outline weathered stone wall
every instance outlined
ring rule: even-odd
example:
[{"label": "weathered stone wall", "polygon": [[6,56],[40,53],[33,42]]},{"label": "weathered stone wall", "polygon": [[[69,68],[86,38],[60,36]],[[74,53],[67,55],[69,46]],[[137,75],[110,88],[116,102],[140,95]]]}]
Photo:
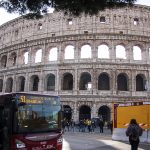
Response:
[{"label": "weathered stone wall", "polygon": [[[148,99],[149,93],[146,91],[136,91],[135,85],[136,75],[138,74],[142,74],[147,82],[150,80],[150,58],[149,54],[150,42],[149,44],[150,36],[150,7],[146,7],[138,5],[133,6],[135,7],[113,10],[106,10],[95,16],[83,16],[79,17],[65,16],[61,13],[54,13],[46,15],[45,17],[39,20],[26,20],[21,17],[0,26],[0,60],[5,54],[7,57],[7,64],[5,68],[1,67],[0,72],[0,77],[3,81],[2,93],[5,93],[6,81],[10,76],[13,80],[13,92],[17,91],[17,86],[18,77],[23,76],[25,77],[25,91],[30,93],[30,79],[32,75],[38,75],[39,79],[39,85],[38,92],[43,93],[55,94],[61,96],[63,105],[69,105],[73,111],[73,118],[78,121],[79,115],[79,110],[82,105],[88,105],[91,109],[91,117],[98,117],[98,109],[105,104],[111,110],[112,102],[124,102],[129,100],[138,101],[143,101]],[[110,76],[110,91],[100,91],[97,87],[97,82],[99,74],[105,72]],[[92,78],[92,89],[88,90],[79,90],[80,76],[82,72],[89,72]],[[73,74],[73,90],[65,91],[61,89],[63,74],[67,72]],[[117,76],[121,73],[128,75],[128,91],[117,91]],[[54,74],[56,78],[55,85],[56,83],[55,91],[45,91],[45,79],[47,74],[50,73]],[[104,43],[109,46],[110,58],[108,59],[101,59],[97,57],[98,44],[99,45]],[[80,51],[83,44],[89,44],[92,49],[92,59],[80,59]],[[115,48],[117,44],[122,44],[126,49],[127,59],[116,59]],[[67,60],[64,59],[64,50],[67,45],[73,45],[75,48],[75,59]],[[52,62],[48,61],[48,52],[51,47],[58,47],[58,60]],[[132,49],[135,44],[142,49],[142,61],[133,60],[133,53]],[[42,48],[42,61],[39,63],[34,63],[35,52],[38,48]],[[23,53],[28,49],[29,51],[29,64],[23,64]],[[14,52],[17,54],[16,65],[13,66],[9,56]],[[105,22],[100,22],[100,17],[105,17]],[[68,25],[71,19],[72,25]]]}]

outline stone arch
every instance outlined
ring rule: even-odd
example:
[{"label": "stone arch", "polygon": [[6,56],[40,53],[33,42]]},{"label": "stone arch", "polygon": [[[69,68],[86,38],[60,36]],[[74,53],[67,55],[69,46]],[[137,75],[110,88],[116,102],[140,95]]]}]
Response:
[{"label": "stone arch", "polygon": [[128,78],[126,74],[124,73],[120,73],[117,77],[117,90],[120,91],[128,91]]},{"label": "stone arch", "polygon": [[109,48],[107,44],[104,43],[98,46],[98,58],[107,59],[110,57],[109,50]]},{"label": "stone arch", "polygon": [[25,77],[23,76],[19,76],[21,77],[18,77],[17,87],[17,91],[23,92],[25,89]]},{"label": "stone arch", "polygon": [[92,58],[92,54],[91,45],[87,44],[86,44],[82,46],[81,49],[81,58]]},{"label": "stone arch", "polygon": [[110,81],[109,77],[107,73],[101,73],[98,78],[98,90],[110,90]]},{"label": "stone arch", "polygon": [[29,51],[30,50],[26,49],[21,51],[18,53],[18,64],[28,64],[29,60]]},{"label": "stone arch", "polygon": [[138,45],[134,45],[133,48],[133,59],[136,60],[142,60],[142,50],[140,46]]},{"label": "stone arch", "polygon": [[11,66],[15,66],[16,64],[17,55],[16,52],[12,52],[9,57],[9,63]]},{"label": "stone arch", "polygon": [[4,68],[6,67],[7,63],[7,55],[3,55],[1,58],[1,67]]},{"label": "stone arch", "polygon": [[51,48],[50,48],[49,52],[49,56],[48,60],[51,61],[57,61],[57,56],[58,58],[57,54],[58,56],[58,48],[57,47],[53,47]]},{"label": "stone arch", "polygon": [[2,92],[3,88],[3,81],[4,80],[0,79],[0,92]]},{"label": "stone arch", "polygon": [[30,90],[33,91],[38,91],[39,79],[38,75],[32,75],[30,79]]},{"label": "stone arch", "polygon": [[53,74],[48,74],[46,77],[45,83],[46,87],[46,91],[55,91],[55,75]]},{"label": "stone arch", "polygon": [[69,121],[72,119],[72,110],[70,106],[68,105],[63,105],[63,118],[64,118]]},{"label": "stone arch", "polygon": [[23,62],[24,64],[28,64],[29,60],[29,51],[25,51],[23,54]]},{"label": "stone arch", "polygon": [[8,93],[12,92],[13,82],[12,76],[11,78],[10,76],[6,81],[6,87],[5,92],[9,92]]},{"label": "stone arch", "polygon": [[35,53],[35,63],[40,63],[42,60],[42,49],[37,49]]},{"label": "stone arch", "polygon": [[87,90],[88,88],[88,83],[92,82],[91,81],[91,77],[90,73],[87,72],[83,72],[80,77],[79,91],[80,90]]},{"label": "stone arch", "polygon": [[63,75],[62,86],[62,90],[73,90],[73,75],[70,73],[66,73]]},{"label": "stone arch", "polygon": [[118,44],[120,45],[116,45],[116,58],[121,59],[126,59],[126,54],[127,56],[125,46],[122,44]]},{"label": "stone arch", "polygon": [[64,55],[64,59],[74,59],[74,46],[72,45],[67,45],[65,49]]},{"label": "stone arch", "polygon": [[143,74],[139,74],[137,75],[136,76],[136,91],[144,91],[145,89],[145,78]]},{"label": "stone arch", "polygon": [[87,119],[91,119],[91,108],[89,106],[85,105],[81,105],[79,109],[79,120]]},{"label": "stone arch", "polygon": [[106,122],[110,121],[111,117],[110,119],[111,115],[111,111],[110,108],[106,105],[101,106],[98,110],[98,114],[99,118],[102,118],[104,122]]}]

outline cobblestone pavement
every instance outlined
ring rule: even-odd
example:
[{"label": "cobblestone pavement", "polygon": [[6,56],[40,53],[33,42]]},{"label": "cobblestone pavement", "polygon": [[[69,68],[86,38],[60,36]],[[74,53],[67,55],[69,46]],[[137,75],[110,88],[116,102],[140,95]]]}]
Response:
[{"label": "cobblestone pavement", "polygon": [[[76,128],[74,132],[72,131],[66,131],[63,136],[64,137],[63,142],[63,150],[131,150],[130,145],[128,142],[116,141],[112,140],[111,138],[111,134],[110,130],[106,129],[105,127],[104,132],[104,133],[99,134],[99,128],[98,128],[94,131],[96,132],[89,133],[86,129],[86,132],[79,132],[78,128],[77,130]],[[140,143],[139,148],[138,150],[150,150],[150,144],[144,143]]]}]

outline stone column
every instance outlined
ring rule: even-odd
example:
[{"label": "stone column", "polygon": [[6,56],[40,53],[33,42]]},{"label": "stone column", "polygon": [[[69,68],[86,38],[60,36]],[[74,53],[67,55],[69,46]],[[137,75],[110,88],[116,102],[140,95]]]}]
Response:
[{"label": "stone column", "polygon": [[74,75],[74,80],[73,84],[74,86],[74,90],[73,90],[75,95],[77,95],[78,87],[78,78],[77,74],[78,76],[78,72],[77,68],[75,68]]},{"label": "stone column", "polygon": [[5,75],[4,74],[3,83],[3,87],[2,92],[5,93],[6,87],[6,83],[7,79]]},{"label": "stone column", "polygon": [[130,75],[129,79],[130,77],[129,81],[130,87],[129,86],[129,91],[131,91],[131,94],[136,91],[136,86],[135,88],[136,82],[136,77],[134,73],[134,72],[131,71]]},{"label": "stone column", "polygon": [[93,118],[97,117],[96,112],[96,106],[95,101],[92,106],[91,117],[92,118]]},{"label": "stone column", "polygon": [[46,61],[47,61],[46,50],[46,43],[44,41],[44,45],[42,49],[42,59],[41,61],[44,65]]},{"label": "stone column", "polygon": [[130,43],[129,48],[129,60],[131,64],[133,61],[133,47]]},{"label": "stone column", "polygon": [[27,72],[25,75],[25,84],[24,91],[30,91],[29,86],[30,80]]},{"label": "stone column", "polygon": [[93,47],[92,48],[94,49],[91,50],[93,62],[97,62],[96,61],[98,57],[98,51],[96,46],[95,45],[95,40],[93,40]]},{"label": "stone column", "polygon": [[44,90],[44,79],[45,75],[44,77],[43,72],[41,69],[40,76],[39,89],[38,91],[43,92]]},{"label": "stone column", "polygon": [[29,48],[29,52],[28,57],[29,55],[28,60],[28,64],[32,64],[33,63],[32,56],[33,58],[32,47]]},{"label": "stone column", "polygon": [[18,64],[19,62],[19,50],[17,50],[16,55],[16,64],[14,65],[20,65]]},{"label": "stone column", "polygon": [[60,89],[61,85],[60,87],[61,83],[58,83],[62,81],[61,80],[59,76],[59,69],[57,69],[56,80],[55,78],[56,82],[55,81],[56,85],[55,83],[55,89],[57,93],[58,95],[59,93]]},{"label": "stone column", "polygon": [[75,52],[74,50],[74,56],[75,62],[78,62],[78,60],[80,57],[80,53],[78,43],[76,41],[75,50],[74,48]]},{"label": "stone column", "polygon": [[146,63],[149,64],[150,62],[150,47],[149,49],[148,45],[146,45],[145,50],[144,56],[146,56],[144,58]]},{"label": "stone column", "polygon": [[117,61],[116,60],[116,53],[115,46],[113,42],[112,40],[111,45],[109,48],[109,52],[110,60],[113,62]]},{"label": "stone column", "polygon": [[57,57],[57,61],[58,63],[62,63],[63,60],[62,55],[62,50],[63,52],[62,47],[60,43],[57,47],[58,47]]},{"label": "stone column", "polygon": [[116,77],[117,73],[116,70],[112,70],[110,82],[111,82],[110,85],[111,83],[110,87],[111,85],[111,90],[113,95],[116,95],[117,89],[117,82],[116,84],[117,80],[117,75]]},{"label": "stone column", "polygon": [[92,87],[91,91],[92,89],[92,94],[97,94],[98,90],[97,85],[97,73],[95,68],[93,68],[92,73]]},{"label": "stone column", "polygon": [[75,122],[79,121],[79,109],[78,102],[75,102],[75,106],[74,117],[75,121],[74,119]]},{"label": "stone column", "polygon": [[14,74],[12,78],[13,79],[12,92],[16,92],[16,81],[17,83],[16,79],[16,75]]},{"label": "stone column", "polygon": [[40,73],[39,80],[38,91],[41,92],[43,91],[42,88],[43,81],[42,74],[43,73]]},{"label": "stone column", "polygon": [[10,58],[10,53],[8,53],[7,56],[7,60],[6,67],[9,67],[10,65],[9,56]]}]

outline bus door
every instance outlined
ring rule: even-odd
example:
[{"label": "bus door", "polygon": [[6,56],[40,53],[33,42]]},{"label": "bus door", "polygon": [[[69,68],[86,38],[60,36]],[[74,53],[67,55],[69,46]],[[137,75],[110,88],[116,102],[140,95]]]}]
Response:
[{"label": "bus door", "polygon": [[0,149],[3,149],[3,130],[4,124],[3,126],[4,122],[3,124],[4,120],[3,122],[3,116],[4,106],[2,105],[0,105]]},{"label": "bus door", "polygon": [[11,109],[8,107],[3,105],[3,107],[1,104],[0,109],[0,150],[6,149],[4,150],[10,150],[10,146],[11,134],[11,124],[12,126],[11,116],[12,112],[11,114]]}]

